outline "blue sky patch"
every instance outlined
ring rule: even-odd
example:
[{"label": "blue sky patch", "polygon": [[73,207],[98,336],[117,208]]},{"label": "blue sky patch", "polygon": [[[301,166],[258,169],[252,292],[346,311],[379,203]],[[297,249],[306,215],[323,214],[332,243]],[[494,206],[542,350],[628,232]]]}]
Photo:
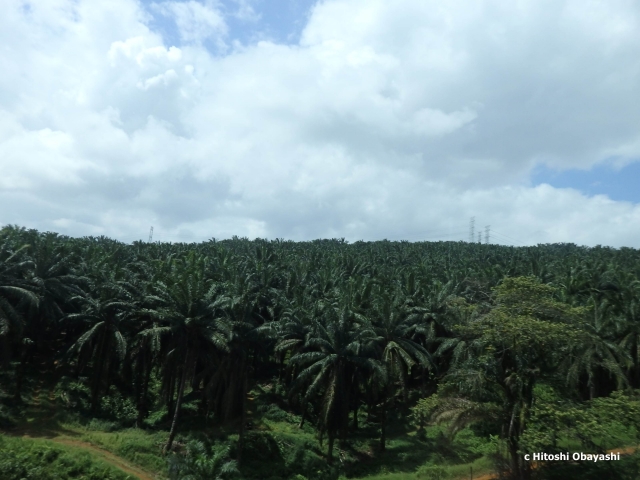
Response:
[{"label": "blue sky patch", "polygon": [[[230,32],[225,40],[230,43],[236,40],[245,45],[249,45],[265,40],[281,44],[297,44],[308,19],[309,14],[316,0],[261,0],[240,2],[236,0],[222,0],[218,5],[223,15]],[[180,46],[181,42],[175,23],[172,18],[161,14],[151,5],[164,3],[162,1],[144,0],[142,2],[153,19],[149,26],[162,35],[167,45]],[[251,9],[242,8],[243,3]],[[211,50],[210,46],[205,42],[205,46]]]},{"label": "blue sky patch", "polygon": [[629,201],[635,203],[640,203],[640,160],[619,169],[608,163],[598,165],[589,170],[572,169],[563,171],[554,170],[544,166],[538,166],[532,176],[532,185],[539,185],[545,183],[557,188],[571,188],[576,189],[589,196],[603,194],[616,201]]}]

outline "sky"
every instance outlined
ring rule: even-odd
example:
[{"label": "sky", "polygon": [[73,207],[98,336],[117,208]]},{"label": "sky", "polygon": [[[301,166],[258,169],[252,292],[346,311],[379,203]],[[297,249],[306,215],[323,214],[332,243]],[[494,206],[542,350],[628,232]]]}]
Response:
[{"label": "sky", "polygon": [[155,241],[190,242],[237,237],[302,240],[343,237],[347,240],[469,241],[470,217],[475,219],[475,237],[490,224],[490,243],[529,245],[560,242],[640,248],[640,3],[635,0],[452,0],[445,2],[430,0],[195,0],[181,1],[3,0],[0,35],[0,225],[11,224],[74,236],[106,236],[126,242],[147,239],[153,225]]}]

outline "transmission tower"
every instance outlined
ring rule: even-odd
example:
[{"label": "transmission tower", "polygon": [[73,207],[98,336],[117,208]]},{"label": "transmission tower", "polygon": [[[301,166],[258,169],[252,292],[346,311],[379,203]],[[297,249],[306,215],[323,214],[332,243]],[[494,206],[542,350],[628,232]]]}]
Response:
[{"label": "transmission tower", "polygon": [[469,236],[469,242],[472,243],[474,242],[475,234],[474,236],[475,230],[474,228],[475,224],[475,217],[471,217],[470,219]]},{"label": "transmission tower", "polygon": [[153,234],[153,226],[151,226],[150,229],[148,242],[150,243],[152,242]]},{"label": "transmission tower", "polygon": [[477,243],[481,243],[482,237],[482,233],[479,231],[478,230]]},{"label": "transmission tower", "polygon": [[485,226],[485,244],[487,244],[489,243],[490,235],[490,225],[486,225],[488,226]]}]

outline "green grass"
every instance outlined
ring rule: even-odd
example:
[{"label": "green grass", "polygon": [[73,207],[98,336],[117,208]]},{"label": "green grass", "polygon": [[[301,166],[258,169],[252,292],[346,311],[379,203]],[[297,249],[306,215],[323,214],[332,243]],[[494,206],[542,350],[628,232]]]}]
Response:
[{"label": "green grass", "polygon": [[3,480],[57,480],[72,479],[95,480],[132,480],[132,477],[85,452],[63,446],[53,445],[44,440],[16,438],[0,435],[0,470]]},{"label": "green grass", "polygon": [[166,461],[161,454],[161,449],[167,437],[166,432],[155,432],[151,433],[135,428],[112,431],[97,431],[86,427],[76,428],[76,432],[80,433],[80,439],[98,446],[148,471],[161,473],[166,471]]},{"label": "green grass", "polygon": [[469,479],[471,472],[475,477],[494,471],[491,463],[486,457],[482,457],[468,464],[448,465],[427,465],[420,467],[414,472],[383,473],[371,475],[364,477],[359,477],[358,480],[448,480]]},{"label": "green grass", "polygon": [[[444,442],[441,428],[430,428],[423,438],[415,434],[406,417],[407,412],[390,414],[387,449],[382,456],[378,451],[379,425],[366,423],[366,412],[360,412],[358,432],[351,432],[347,441],[336,441],[333,467],[326,464],[327,440],[321,445],[311,420],[299,429],[300,415],[278,408],[281,398],[269,389],[256,388],[251,393],[248,416],[254,427],[247,431],[241,469],[246,480],[273,480],[294,479],[298,474],[313,480],[335,479],[340,474],[353,478],[381,475],[386,472],[415,479],[417,470],[426,464],[444,464],[448,471],[457,472],[456,467],[468,472],[468,465],[481,456],[477,448],[485,440],[474,436],[471,432],[463,432],[452,442]],[[128,428],[119,421],[121,417],[112,413],[131,410],[122,401],[104,402],[100,418],[91,418],[85,404],[87,392],[70,380],[55,387],[56,399],[51,402],[48,394],[55,386],[29,379],[25,386],[24,395],[25,405],[20,415],[19,425],[29,425],[28,429],[49,436],[60,435],[93,444],[147,471],[167,476],[167,461],[161,454],[161,449],[168,436],[169,417],[165,407],[158,405],[151,413],[145,430]],[[231,459],[237,455],[238,421],[215,427],[211,421],[205,423],[202,417],[195,415],[195,409],[185,408],[182,415],[177,440],[179,452],[185,442],[193,438],[212,444],[225,444],[231,447]],[[70,409],[60,399],[62,390],[66,391],[66,398],[77,404],[77,408]],[[38,388],[40,393],[36,406],[33,393]]]},{"label": "green grass", "polygon": [[[334,480],[341,474],[343,478],[369,480],[455,480],[468,478],[472,467],[474,477],[493,471],[490,455],[496,447],[487,437],[478,435],[470,428],[460,431],[454,439],[447,438],[443,427],[431,426],[418,434],[410,423],[406,412],[400,409],[389,412],[387,448],[384,453],[379,453],[379,425],[366,422],[366,412],[360,412],[358,431],[350,431],[348,441],[336,441],[333,467],[326,464],[327,441],[321,445],[311,420],[299,429],[300,416],[279,408],[277,396],[259,388],[251,393],[248,416],[253,426],[247,431],[241,470],[246,480],[280,480],[287,479]],[[21,407],[2,408],[0,416],[10,423],[19,418],[18,427],[25,425],[44,436],[56,434],[93,444],[149,472],[167,476],[167,460],[161,456],[161,449],[168,436],[169,417],[164,407],[158,406],[151,414],[145,430],[124,427],[115,416],[89,417],[88,412],[68,409],[59,401],[50,401],[42,387],[37,406],[28,402],[34,387],[30,385],[25,390],[25,404]],[[188,439],[199,439],[209,444],[230,445],[232,458],[236,458],[238,443],[238,422],[214,426],[211,420],[204,422],[194,408],[184,408],[176,442],[179,453]],[[627,427],[613,422],[608,432],[615,440],[616,446],[634,443],[635,433]],[[570,450],[581,449],[576,439],[561,439],[559,445]],[[117,410],[120,404],[114,401],[108,404]],[[604,442],[612,439],[593,439]]]}]

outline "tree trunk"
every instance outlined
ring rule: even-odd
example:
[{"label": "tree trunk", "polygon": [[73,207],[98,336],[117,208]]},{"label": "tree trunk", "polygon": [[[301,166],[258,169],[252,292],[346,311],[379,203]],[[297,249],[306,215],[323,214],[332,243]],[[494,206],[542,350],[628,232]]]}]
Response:
[{"label": "tree trunk", "polygon": [[335,436],[334,435],[330,433],[329,435],[328,448],[328,455],[327,460],[330,465],[333,461],[333,452]]},{"label": "tree trunk", "polygon": [[518,440],[514,438],[510,438],[508,441],[508,446],[511,459],[511,465],[513,477],[519,480],[525,480],[525,473],[522,467],[520,460],[520,456],[518,452]]},{"label": "tree trunk", "polygon": [[146,356],[143,360],[142,374],[140,390],[138,398],[138,415],[136,420],[136,424],[137,428],[141,428],[142,424],[148,413],[147,400],[147,395],[150,378],[152,368],[152,364],[151,366],[147,360]]},{"label": "tree trunk", "polygon": [[21,403],[22,399],[21,394],[24,376],[26,368],[26,344],[22,349],[20,363],[17,369],[16,374],[16,387],[14,399],[17,403]]},{"label": "tree trunk", "polygon": [[596,396],[596,386],[594,381],[592,380],[589,386],[589,400],[593,400]]},{"label": "tree trunk", "polygon": [[633,374],[632,378],[633,384],[632,383],[633,388],[640,388],[640,370],[639,361],[640,353],[639,349],[640,345],[639,345],[637,340],[637,336],[634,336],[633,346],[631,350],[633,353]]},{"label": "tree trunk", "polygon": [[168,440],[163,450],[163,455],[167,453],[171,449],[177,430],[178,419],[182,400],[184,392],[188,370],[190,353],[188,352],[185,358],[185,361],[182,369],[179,389],[175,407],[174,415]]},{"label": "tree trunk", "polygon": [[92,389],[91,412],[94,413],[98,410],[99,402],[100,386],[105,362],[104,358],[107,345],[107,340],[109,332],[107,327],[105,324],[103,333],[96,357],[96,367],[94,373],[95,377],[93,382]]},{"label": "tree trunk", "polygon": [[353,410],[353,427],[354,431],[358,430],[358,416],[359,404],[357,401]]},{"label": "tree trunk", "polygon": [[168,402],[168,412],[174,411],[174,402],[175,380],[175,372],[170,373],[170,378],[168,388],[169,395]]},{"label": "tree trunk", "polygon": [[381,423],[380,446],[380,453],[384,453],[386,449],[386,424],[387,418],[386,405],[386,401],[382,403],[381,414]]},{"label": "tree trunk", "polygon": [[242,465],[241,464],[243,448],[244,448],[245,433],[246,419],[246,407],[247,385],[247,380],[246,375],[242,382],[241,414],[241,423],[239,435],[238,447],[237,462],[238,466]]},{"label": "tree trunk", "polygon": [[283,383],[283,379],[285,375],[285,369],[286,369],[284,353],[280,355],[278,355],[279,366],[278,370],[277,385],[282,387]]},{"label": "tree trunk", "polygon": [[301,429],[303,428],[305,422],[307,410],[307,404],[306,399],[303,399],[303,403],[302,410],[301,420],[298,428]]}]

